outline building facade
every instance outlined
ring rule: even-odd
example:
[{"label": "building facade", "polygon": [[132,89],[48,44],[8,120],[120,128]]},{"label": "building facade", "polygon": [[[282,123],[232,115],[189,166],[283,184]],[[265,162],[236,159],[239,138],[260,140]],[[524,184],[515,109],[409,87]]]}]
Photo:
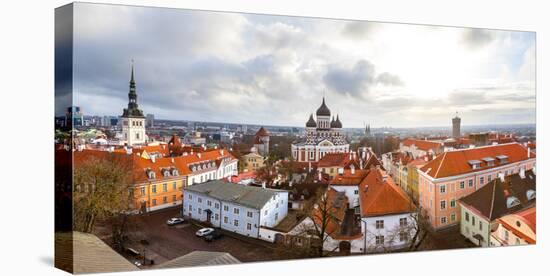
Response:
[{"label": "building facade", "polygon": [[314,119],[313,114],[311,114],[306,124],[306,135],[303,140],[294,142],[291,146],[292,157],[295,161],[302,162],[317,162],[324,156],[329,153],[345,153],[349,152],[349,144],[344,136],[342,132],[342,124],[338,115],[336,117],[332,116],[330,111],[325,102],[324,97],[322,103],[316,112],[316,120]]},{"label": "building facade", "polygon": [[439,229],[454,225],[460,222],[461,214],[457,201],[481,188],[494,179],[500,174],[507,175],[519,173],[520,169],[527,170],[534,169],[536,162],[535,155],[518,143],[505,144],[451,151],[441,154],[423,166],[419,170],[419,203],[429,220],[432,228]]},{"label": "building facade", "polygon": [[217,227],[249,237],[259,238],[260,232],[260,227],[272,227],[278,224],[288,214],[288,191],[269,189],[260,187],[248,186],[220,181],[211,181],[184,188],[184,198],[183,211],[184,215],[190,218],[211,224],[212,226]]}]

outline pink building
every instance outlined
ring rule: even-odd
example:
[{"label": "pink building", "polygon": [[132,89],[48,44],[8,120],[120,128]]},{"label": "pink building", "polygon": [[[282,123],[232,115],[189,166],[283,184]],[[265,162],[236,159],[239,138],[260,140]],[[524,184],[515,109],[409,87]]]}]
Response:
[{"label": "pink building", "polygon": [[419,169],[419,203],[434,228],[439,229],[454,225],[460,222],[460,209],[457,200],[470,194],[491,181],[501,174],[505,176],[511,174],[519,173],[520,169],[529,170],[535,167],[536,157],[529,149],[517,143],[511,143],[444,152]]}]

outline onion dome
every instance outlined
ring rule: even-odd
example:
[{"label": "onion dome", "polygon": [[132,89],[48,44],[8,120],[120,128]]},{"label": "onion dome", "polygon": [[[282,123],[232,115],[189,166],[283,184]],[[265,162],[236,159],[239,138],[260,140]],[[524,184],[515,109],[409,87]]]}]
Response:
[{"label": "onion dome", "polygon": [[316,127],[317,125],[315,120],[314,119],[312,114],[311,113],[308,122],[307,120],[306,127]]},{"label": "onion dome", "polygon": [[327,106],[326,107],[324,96],[323,98],[322,105],[317,109],[316,114],[318,116],[329,116],[331,115],[330,111]]},{"label": "onion dome", "polygon": [[334,121],[334,125],[333,127],[331,123],[331,127],[336,128],[342,128],[342,124],[340,120],[339,121],[339,117],[337,114],[336,121]]},{"label": "onion dome", "polygon": [[337,123],[335,119],[334,121],[334,117],[331,117],[331,121],[330,126],[332,128],[337,128]]}]

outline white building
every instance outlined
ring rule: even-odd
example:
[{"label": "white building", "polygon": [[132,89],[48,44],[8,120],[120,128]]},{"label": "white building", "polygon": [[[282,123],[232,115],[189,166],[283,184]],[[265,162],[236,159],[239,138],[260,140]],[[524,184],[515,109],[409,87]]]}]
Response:
[{"label": "white building", "polygon": [[260,226],[271,227],[276,225],[287,215],[288,209],[288,191],[270,189],[241,185],[220,181],[210,181],[204,183],[192,185],[184,188],[184,194],[183,213],[190,218],[212,224],[214,226],[246,236],[260,238]]},{"label": "white building", "polygon": [[339,116],[331,117],[331,113],[326,105],[323,97],[322,104],[316,112],[316,116],[317,120],[315,122],[312,113],[306,125],[306,136],[304,140],[295,142],[291,146],[292,155],[294,160],[300,162],[318,162],[322,157],[328,153],[345,153],[349,152],[349,144],[346,140],[342,132],[342,124],[339,119]]}]

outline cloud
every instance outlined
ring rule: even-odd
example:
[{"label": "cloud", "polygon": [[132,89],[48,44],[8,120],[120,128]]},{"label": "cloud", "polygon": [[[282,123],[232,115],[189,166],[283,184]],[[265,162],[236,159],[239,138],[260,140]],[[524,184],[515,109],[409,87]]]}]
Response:
[{"label": "cloud", "polygon": [[[361,126],[363,121],[394,126],[405,125],[447,124],[449,109],[471,110],[478,108],[503,109],[502,113],[515,108],[534,108],[534,84],[529,77],[534,71],[534,49],[524,52],[535,40],[512,36],[507,40],[495,39],[495,31],[487,30],[467,34],[454,28],[413,26],[366,22],[169,9],[77,3],[75,7],[74,52],[74,102],[82,107],[86,115],[119,115],[126,106],[131,59],[135,60],[138,102],[145,113],[154,113],[158,119],[172,119],[235,122],[270,125],[303,125],[319,105],[325,93],[330,109],[339,114],[346,127]],[[511,64],[510,75],[487,77],[477,72],[482,70],[490,72],[504,62]],[[481,61],[476,47],[454,47],[460,39],[475,45],[491,44],[491,49]],[[511,55],[522,58],[522,62],[508,62]],[[523,72],[524,77],[514,76],[514,72]],[[439,50],[433,55],[429,54],[435,46]],[[517,47],[521,38],[525,47]],[[377,30],[382,25],[385,32]]]},{"label": "cloud", "polygon": [[482,47],[492,42],[496,37],[495,31],[485,29],[471,28],[465,28],[462,34],[462,40],[466,45],[468,47],[472,49],[477,49]]},{"label": "cloud", "polygon": [[342,29],[341,33],[346,37],[355,40],[363,40],[367,38],[368,38],[369,34],[373,32],[377,27],[377,23],[362,21],[350,21],[352,22],[347,22]]},{"label": "cloud", "polygon": [[382,84],[385,85],[402,86],[405,84],[404,83],[399,76],[386,72],[379,74],[376,80],[377,82]]}]

